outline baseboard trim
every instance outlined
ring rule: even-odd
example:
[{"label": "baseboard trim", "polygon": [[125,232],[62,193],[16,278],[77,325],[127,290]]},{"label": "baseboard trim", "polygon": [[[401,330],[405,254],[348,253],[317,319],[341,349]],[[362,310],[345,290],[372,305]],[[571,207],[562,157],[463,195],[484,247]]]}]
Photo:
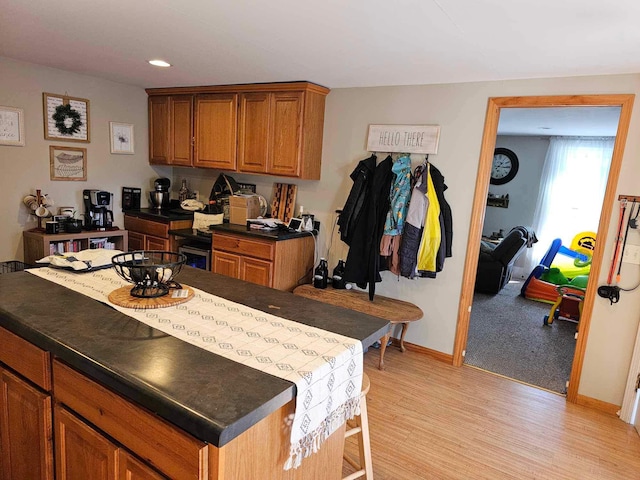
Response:
[{"label": "baseboard trim", "polygon": [[[448,354],[418,345],[410,343],[405,341],[404,345],[407,350],[412,351],[430,356],[436,360],[449,364],[453,364],[453,354]],[[396,338],[392,338],[392,345],[399,347],[400,343],[399,339]]]},{"label": "baseboard trim", "polygon": [[[613,416],[618,416],[621,406],[610,403],[583,395],[578,394],[575,403],[579,405],[594,409]],[[453,355],[445,353],[418,345],[404,341],[404,345],[407,350],[427,355],[436,360],[453,365]],[[399,347],[400,343],[399,339],[392,337],[391,340],[394,346]],[[557,392],[549,392],[557,394]]]},{"label": "baseboard trim", "polygon": [[617,416],[621,408],[620,406],[590,397],[578,394],[576,400],[576,404],[580,405],[597,410],[601,411],[610,415]]}]

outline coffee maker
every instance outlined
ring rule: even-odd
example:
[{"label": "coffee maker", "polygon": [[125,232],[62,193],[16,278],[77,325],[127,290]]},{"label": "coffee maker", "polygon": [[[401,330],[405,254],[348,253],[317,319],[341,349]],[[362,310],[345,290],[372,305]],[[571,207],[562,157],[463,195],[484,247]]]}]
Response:
[{"label": "coffee maker", "polygon": [[109,192],[98,190],[83,190],[83,197],[85,209],[85,225],[88,230],[105,230],[111,228],[113,223],[113,214],[111,207],[113,194]]}]

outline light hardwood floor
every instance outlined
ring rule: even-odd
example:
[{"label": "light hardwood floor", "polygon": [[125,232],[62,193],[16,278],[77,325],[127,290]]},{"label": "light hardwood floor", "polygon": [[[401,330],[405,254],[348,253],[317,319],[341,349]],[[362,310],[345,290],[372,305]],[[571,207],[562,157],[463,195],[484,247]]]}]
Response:
[{"label": "light hardwood floor", "polygon": [[[585,407],[567,403],[564,397],[518,383],[469,367],[454,367],[411,350],[401,354],[396,347],[389,347],[385,356],[386,371],[378,371],[378,351],[371,349],[365,355],[365,370],[371,379],[371,389],[367,397],[371,436],[374,480],[426,480],[435,479],[494,480],[509,479],[597,480],[640,479],[640,438],[634,428],[615,417]],[[356,447],[347,439],[347,450],[356,455]],[[344,462],[344,475],[354,470]]]}]

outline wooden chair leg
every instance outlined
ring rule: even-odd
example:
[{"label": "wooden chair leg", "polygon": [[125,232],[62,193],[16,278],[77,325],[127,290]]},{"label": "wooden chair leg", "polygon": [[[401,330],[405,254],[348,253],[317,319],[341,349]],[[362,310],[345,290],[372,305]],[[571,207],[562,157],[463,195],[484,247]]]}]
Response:
[{"label": "wooden chair leg", "polygon": [[361,415],[357,417],[357,421],[361,429],[359,441],[360,456],[363,467],[365,471],[365,476],[363,477],[367,480],[373,480],[373,474],[371,452],[368,417],[366,401],[366,396],[361,397]]},{"label": "wooden chair leg", "polygon": [[346,455],[342,456],[356,471],[341,480],[354,480],[358,478],[363,478],[366,480],[373,480],[373,474],[371,452],[366,395],[369,389],[369,380],[365,373],[363,381],[363,392],[360,401],[360,406],[361,414],[355,417],[352,422],[347,422],[347,429],[345,433],[345,438],[352,436],[356,437],[358,443],[359,453],[358,462]]}]

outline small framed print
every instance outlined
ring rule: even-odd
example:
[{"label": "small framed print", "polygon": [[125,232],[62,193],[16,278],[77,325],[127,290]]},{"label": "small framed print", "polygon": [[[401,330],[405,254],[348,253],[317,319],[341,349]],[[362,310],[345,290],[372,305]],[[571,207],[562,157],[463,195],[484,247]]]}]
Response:
[{"label": "small framed print", "polygon": [[134,136],[133,125],[124,123],[110,122],[110,136],[111,154],[134,154]]},{"label": "small framed print", "polygon": [[24,127],[23,110],[17,108],[2,106],[0,106],[0,145],[19,146],[25,146],[24,131]]},{"label": "small framed print", "polygon": [[50,140],[60,140],[90,143],[89,115],[89,100],[48,93],[43,93],[44,123],[45,139]]},{"label": "small framed print", "polygon": [[50,180],[75,181],[86,181],[87,177],[86,165],[87,165],[87,148],[59,146],[50,146]]}]

